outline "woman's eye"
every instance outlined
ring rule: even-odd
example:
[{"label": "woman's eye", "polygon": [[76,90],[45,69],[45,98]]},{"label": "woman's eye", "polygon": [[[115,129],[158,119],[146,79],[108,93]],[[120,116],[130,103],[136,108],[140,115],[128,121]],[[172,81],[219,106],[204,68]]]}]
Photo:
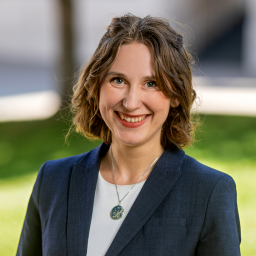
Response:
[{"label": "woman's eye", "polygon": [[149,81],[151,82],[147,82],[145,85],[150,88],[157,86],[155,85],[157,84],[153,81]]},{"label": "woman's eye", "polygon": [[124,84],[124,81],[120,78],[114,78],[112,81],[117,84],[120,85]]}]

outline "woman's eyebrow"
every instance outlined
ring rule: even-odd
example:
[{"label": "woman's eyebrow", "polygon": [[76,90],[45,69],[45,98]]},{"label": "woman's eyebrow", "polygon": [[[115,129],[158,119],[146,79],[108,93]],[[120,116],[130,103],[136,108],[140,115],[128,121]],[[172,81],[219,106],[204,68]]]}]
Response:
[{"label": "woman's eyebrow", "polygon": [[142,79],[149,80],[156,80],[156,78],[153,74],[153,76],[147,76]]},{"label": "woman's eyebrow", "polygon": [[[113,71],[109,72],[106,74],[106,78],[108,76],[115,76],[122,77],[126,79],[128,79],[128,78],[125,74],[116,72],[111,72]],[[142,78],[145,80],[154,80],[156,79],[154,75],[150,76],[146,76]]]},{"label": "woman's eyebrow", "polygon": [[125,74],[116,72],[111,72],[113,71],[109,72],[106,74],[106,78],[108,76],[118,76],[122,77],[127,78]]}]

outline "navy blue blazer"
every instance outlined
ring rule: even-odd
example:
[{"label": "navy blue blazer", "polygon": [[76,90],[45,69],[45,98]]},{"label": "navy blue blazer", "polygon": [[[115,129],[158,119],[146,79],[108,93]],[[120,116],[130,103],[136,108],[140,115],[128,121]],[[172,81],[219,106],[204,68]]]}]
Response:
[{"label": "navy blue blazer", "polygon": [[[175,256],[190,256],[194,255],[207,256],[240,256],[240,228],[236,196],[236,188],[233,179],[228,175],[205,166],[185,154],[183,150],[168,150],[164,151],[148,178],[107,252],[106,256],[114,256],[118,255],[127,256],[135,255],[158,256],[170,255]],[[42,255],[53,256],[81,256],[86,254],[95,191],[101,158],[108,150],[108,145],[103,144],[87,153],[58,160],[46,162],[40,169],[29,203],[20,239],[17,255],[28,256],[38,256]]]}]

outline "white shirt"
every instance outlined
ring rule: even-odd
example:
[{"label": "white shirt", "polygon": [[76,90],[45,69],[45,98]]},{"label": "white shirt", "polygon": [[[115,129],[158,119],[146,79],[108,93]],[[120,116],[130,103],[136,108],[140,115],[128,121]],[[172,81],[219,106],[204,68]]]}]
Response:
[{"label": "white shirt", "polygon": [[[91,224],[89,234],[87,256],[101,256],[105,255],[114,238],[128,213],[134,202],[141,190],[145,182],[145,181],[136,184],[134,187],[124,199],[121,203],[124,209],[124,214],[122,218],[117,220],[113,220],[110,216],[110,212],[114,206],[118,206],[118,199],[116,191],[115,185],[108,182],[104,180],[99,171],[98,179],[96,187],[93,210]],[[117,187],[120,199],[121,200],[130,189],[132,185],[117,185]]]}]

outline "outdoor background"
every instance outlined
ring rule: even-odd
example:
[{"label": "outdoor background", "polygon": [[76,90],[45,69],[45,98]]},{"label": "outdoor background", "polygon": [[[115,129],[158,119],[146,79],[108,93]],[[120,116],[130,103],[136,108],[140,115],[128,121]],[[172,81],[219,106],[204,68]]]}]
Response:
[{"label": "outdoor background", "polygon": [[[256,202],[255,198],[256,164],[256,0],[132,0],[128,1],[120,0],[0,0],[0,231],[0,256],[15,255],[29,197],[40,166],[47,160],[60,158],[85,152],[99,145],[100,141],[92,142],[74,133],[69,139],[69,143],[65,143],[65,137],[72,122],[72,117],[67,111],[67,100],[80,69],[90,58],[112,17],[122,15],[129,12],[142,17],[149,15],[168,18],[174,28],[182,31],[189,49],[197,59],[194,71],[194,86],[198,94],[197,102],[192,110],[200,114],[201,124],[196,135],[198,142],[186,150],[188,154],[205,164],[229,174],[233,177],[237,185],[238,203],[242,234],[241,250],[243,256],[256,256]],[[184,25],[179,25],[174,20]]]}]

